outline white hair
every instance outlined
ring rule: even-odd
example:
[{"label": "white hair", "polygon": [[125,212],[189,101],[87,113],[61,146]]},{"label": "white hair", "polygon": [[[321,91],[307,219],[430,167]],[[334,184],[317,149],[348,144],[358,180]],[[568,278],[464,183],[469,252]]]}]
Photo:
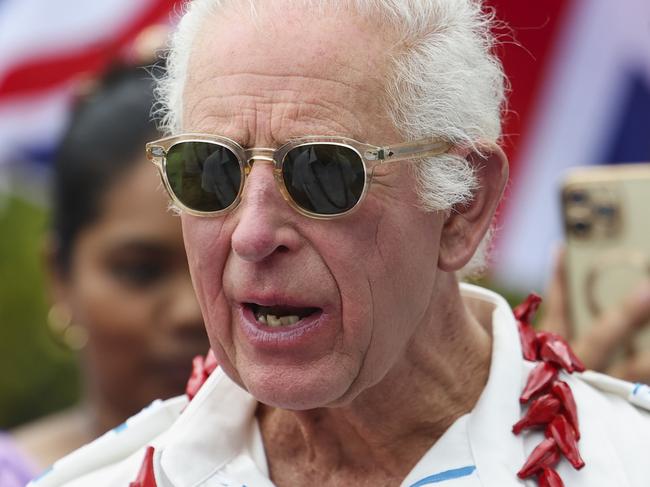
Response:
[{"label": "white hair", "polygon": [[[476,141],[497,141],[501,133],[501,112],[503,108],[505,79],[500,62],[493,53],[495,39],[491,30],[494,15],[483,10],[480,0],[293,0],[298,4],[322,11],[345,8],[371,19],[375,24],[389,27],[397,35],[398,43],[389,65],[384,101],[385,107],[394,124],[406,140],[435,136],[442,136],[456,143],[469,145],[476,148]],[[248,7],[251,16],[255,16],[256,5],[263,0],[194,0],[187,3],[184,14],[171,40],[166,74],[159,82],[157,91],[162,128],[171,133],[179,131],[182,124],[182,97],[192,44],[205,19],[212,18],[222,9],[234,5]],[[474,169],[463,157],[447,154],[413,164],[419,186],[419,196],[424,208],[431,211],[446,210],[469,202],[478,185]],[[459,274],[465,276],[476,273],[484,267],[490,240],[489,231],[472,259]]]}]

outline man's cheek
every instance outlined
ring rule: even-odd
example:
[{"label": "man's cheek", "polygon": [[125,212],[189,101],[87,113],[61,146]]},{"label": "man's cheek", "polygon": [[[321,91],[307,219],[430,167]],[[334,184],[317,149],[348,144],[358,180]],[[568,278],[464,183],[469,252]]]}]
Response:
[{"label": "man's cheek", "polygon": [[181,221],[182,229],[186,251],[189,255],[190,253],[200,255],[215,251],[218,246],[229,246],[229,240],[225,234],[225,228],[223,219],[207,217],[198,217],[181,213]]}]

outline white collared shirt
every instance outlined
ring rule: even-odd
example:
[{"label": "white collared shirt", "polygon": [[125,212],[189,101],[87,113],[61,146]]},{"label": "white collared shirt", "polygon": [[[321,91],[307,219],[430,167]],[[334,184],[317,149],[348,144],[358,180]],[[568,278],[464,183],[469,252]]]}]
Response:
[{"label": "white collared shirt", "polygon": [[[56,463],[48,472],[31,485],[35,487],[103,487],[126,486],[136,478],[147,445],[154,445],[154,470],[158,487],[271,487],[263,441],[255,415],[257,401],[217,369],[189,404],[184,397],[156,403],[111,432]],[[475,286],[461,284],[463,299],[478,300],[493,306],[492,319],[493,350],[488,382],[473,410],[456,421],[419,461],[402,483],[402,487],[437,485],[453,487],[505,487],[537,484],[519,480],[516,475],[530,453],[543,437],[541,432],[525,432],[516,437],[511,431],[512,425],[521,418],[523,410],[518,399],[533,364],[523,359],[515,320],[507,303],[497,294]],[[645,389],[591,372],[561,377],[570,385],[576,400],[582,436],[578,446],[586,465],[581,471],[574,470],[565,458],[556,469],[568,487],[646,487],[650,485],[650,475],[647,470],[650,447],[650,413],[632,405],[621,393],[639,402],[647,401],[650,395]]]}]

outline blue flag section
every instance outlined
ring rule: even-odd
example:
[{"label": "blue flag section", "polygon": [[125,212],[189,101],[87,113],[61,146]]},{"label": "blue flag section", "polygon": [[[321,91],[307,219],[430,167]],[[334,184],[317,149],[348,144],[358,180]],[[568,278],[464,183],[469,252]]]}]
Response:
[{"label": "blue flag section", "polygon": [[650,76],[646,76],[642,71],[636,70],[626,77],[626,94],[618,122],[615,126],[611,143],[606,155],[600,162],[604,164],[609,163],[624,163],[646,161],[650,161]]}]

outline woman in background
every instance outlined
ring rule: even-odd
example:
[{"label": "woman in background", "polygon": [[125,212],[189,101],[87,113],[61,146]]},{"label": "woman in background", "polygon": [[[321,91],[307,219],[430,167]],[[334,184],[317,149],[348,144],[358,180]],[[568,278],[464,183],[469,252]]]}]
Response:
[{"label": "woman in background", "polygon": [[156,129],[150,118],[153,97],[150,77],[139,67],[115,69],[77,108],[55,162],[52,232],[48,258],[55,304],[50,312],[49,323],[69,346],[79,348],[83,386],[82,402],[77,406],[18,428],[13,433],[18,444],[42,468],[119,424],[155,399],[181,394],[191,370],[192,357],[207,352],[209,346],[188,271],[179,220],[167,211],[166,197],[157,183],[155,167],[147,162],[144,155],[144,143],[156,137]]}]

